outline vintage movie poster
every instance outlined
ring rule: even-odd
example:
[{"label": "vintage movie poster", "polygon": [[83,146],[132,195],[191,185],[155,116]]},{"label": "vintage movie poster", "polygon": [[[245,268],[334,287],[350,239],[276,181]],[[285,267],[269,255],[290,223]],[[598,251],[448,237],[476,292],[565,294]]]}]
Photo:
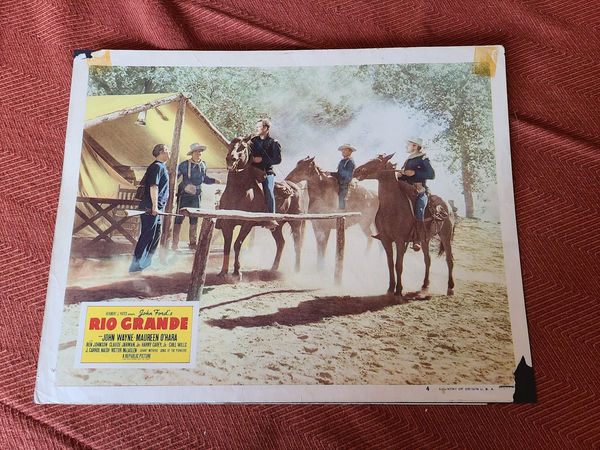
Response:
[{"label": "vintage movie poster", "polygon": [[521,278],[511,170],[504,50],[501,46],[299,51],[213,52],[101,50],[75,53],[63,173],[34,400],[40,403],[337,402],[474,403],[524,401],[535,396]]}]

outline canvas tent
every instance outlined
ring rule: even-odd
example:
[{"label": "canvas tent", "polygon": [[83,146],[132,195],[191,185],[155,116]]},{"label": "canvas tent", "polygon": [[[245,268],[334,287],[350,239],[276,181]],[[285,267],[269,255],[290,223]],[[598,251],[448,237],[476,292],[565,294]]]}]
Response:
[{"label": "canvas tent", "polygon": [[[98,198],[117,199],[119,189],[133,189],[142,177],[146,167],[153,161],[152,148],[159,143],[167,144],[173,150],[170,173],[174,173],[175,164],[186,159],[190,144],[197,142],[208,147],[202,155],[210,171],[225,171],[225,157],[229,142],[198,109],[189,98],[182,94],[164,94],[151,94],[115,96],[88,96],[82,148],[78,197],[83,198]],[[77,236],[93,236],[98,233],[90,226],[77,231]],[[81,203],[77,206],[91,216],[95,213],[90,206]],[[109,224],[101,218],[96,221],[100,228],[105,229]],[[76,218],[75,230],[83,220],[79,214]],[[145,110],[145,117],[142,121],[138,114]]]}]

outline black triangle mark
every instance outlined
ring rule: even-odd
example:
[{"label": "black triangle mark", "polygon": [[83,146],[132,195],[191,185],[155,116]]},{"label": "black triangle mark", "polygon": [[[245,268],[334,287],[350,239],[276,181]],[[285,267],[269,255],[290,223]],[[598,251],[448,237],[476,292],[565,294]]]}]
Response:
[{"label": "black triangle mark", "polygon": [[514,403],[535,403],[537,399],[534,372],[532,367],[531,367],[526,364],[524,356],[523,355],[514,373],[515,385],[515,391],[513,397]]}]

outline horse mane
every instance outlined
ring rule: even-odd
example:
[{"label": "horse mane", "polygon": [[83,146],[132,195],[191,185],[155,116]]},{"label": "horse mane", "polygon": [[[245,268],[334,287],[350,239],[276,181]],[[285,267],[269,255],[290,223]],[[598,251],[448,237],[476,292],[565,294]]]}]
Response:
[{"label": "horse mane", "polygon": [[[413,203],[416,199],[417,195],[417,191],[415,187],[411,184],[403,180],[397,179],[398,186],[403,193],[408,196],[408,197]],[[396,171],[397,163],[392,163],[388,160],[385,164],[385,170]],[[378,155],[377,159],[383,161],[386,155],[382,154],[383,155]]]},{"label": "horse mane", "polygon": [[232,139],[229,144],[229,150],[233,149],[233,148],[238,142],[242,141],[242,138],[238,137],[236,137]]},{"label": "horse mane", "polygon": [[313,161],[314,165],[318,175],[319,175],[320,180],[322,180],[325,178],[327,178],[327,175],[326,175],[324,170],[322,169]]},{"label": "horse mane", "polygon": [[405,193],[410,199],[414,201],[416,198],[417,194],[417,190],[414,185],[412,185],[409,183],[403,180],[398,180],[398,185],[401,191]]}]

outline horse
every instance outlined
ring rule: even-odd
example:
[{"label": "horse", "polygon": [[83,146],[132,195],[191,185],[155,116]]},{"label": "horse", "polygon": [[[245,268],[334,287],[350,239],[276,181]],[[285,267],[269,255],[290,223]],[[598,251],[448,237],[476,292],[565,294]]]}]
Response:
[{"label": "horse", "polygon": [[[299,161],[294,169],[287,175],[286,180],[298,183],[305,180],[309,198],[308,213],[323,213],[338,212],[338,183],[336,179],[326,174],[314,161],[314,157],[308,157]],[[372,227],[378,207],[378,201],[375,193],[355,183],[350,186],[347,202],[347,209],[351,211],[359,211],[362,215],[347,217],[347,227],[358,224],[367,238],[367,250],[371,245],[373,240],[371,236],[373,232]],[[317,243],[317,267],[322,267],[331,230],[337,226],[335,220],[319,220],[312,223]]]},{"label": "horse", "polygon": [[[389,275],[389,281],[388,294],[402,295],[402,285],[401,278],[403,266],[403,260],[408,244],[412,239],[413,229],[415,221],[412,204],[416,198],[416,188],[406,182],[397,180],[395,173],[396,165],[389,162],[394,154],[386,156],[380,155],[355,169],[354,174],[359,180],[368,179],[377,179],[379,183],[378,191],[379,207],[375,219],[375,224],[378,231],[378,237],[381,241],[386,252]],[[445,252],[448,269],[448,275],[447,296],[454,295],[452,240],[454,229],[454,220],[452,211],[441,198],[435,212],[440,220],[433,220],[428,214],[430,207],[426,208],[425,220],[432,223],[427,228],[426,238],[422,244],[425,266],[425,277],[418,298],[426,298],[429,288],[429,273],[431,261],[429,250],[429,242],[432,236],[438,235],[440,242],[439,257]],[[394,265],[393,244],[396,243],[396,260]]]},{"label": "horse", "polygon": [[[251,136],[243,138],[236,138],[232,140],[228,147],[226,158],[228,173],[226,186],[220,199],[219,209],[238,210],[252,212],[267,212],[265,200],[261,185],[261,179],[264,175],[263,171],[252,166],[250,162],[250,151],[248,147]],[[214,227],[221,230],[224,237],[224,247],[222,268],[219,275],[223,276],[228,273],[231,245],[234,228],[240,224],[240,230],[234,244],[235,257],[233,274],[239,276],[240,265],[239,256],[242,244],[253,227],[262,224],[255,221],[244,221],[232,219],[218,219]],[[298,214],[304,213],[302,199],[303,191],[295,182],[275,182],[276,213]],[[289,221],[293,235],[296,255],[295,270],[300,271],[301,250],[304,232],[304,221]],[[276,254],[271,270],[278,270],[285,242],[282,232],[282,228],[286,221],[281,221],[271,231],[276,243]]]}]

